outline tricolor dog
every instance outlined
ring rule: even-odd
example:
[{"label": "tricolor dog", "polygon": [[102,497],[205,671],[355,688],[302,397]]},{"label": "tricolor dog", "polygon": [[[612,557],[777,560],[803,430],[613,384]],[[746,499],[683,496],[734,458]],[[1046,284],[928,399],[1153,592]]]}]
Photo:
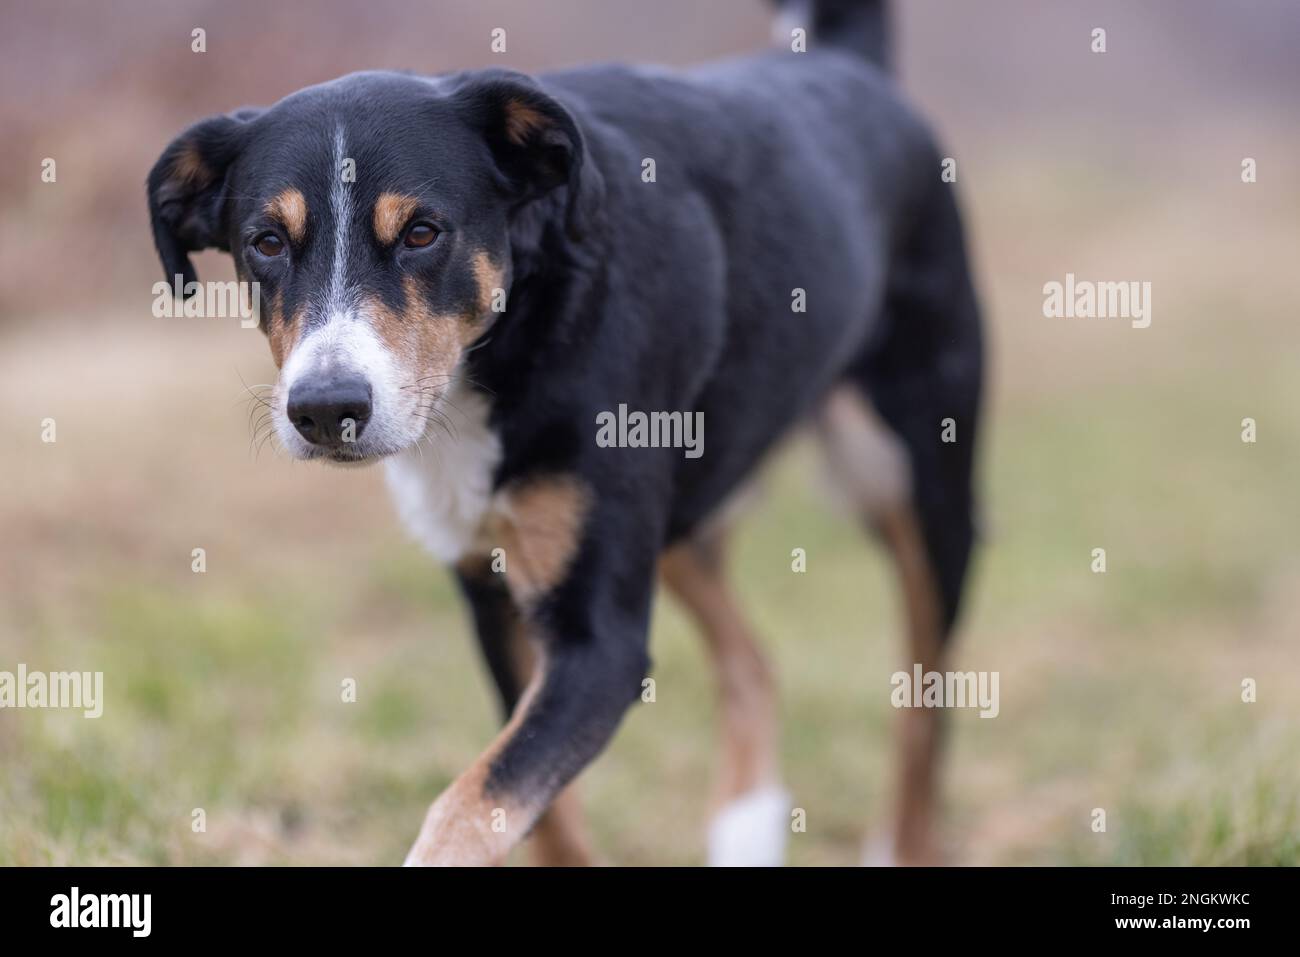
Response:
[{"label": "tricolor dog", "polygon": [[[147,181],[152,224],[166,276],[195,280],[189,252],[213,247],[231,253],[240,279],[260,284],[263,327],[280,374],[271,399],[278,439],[292,457],[351,465],[382,463],[401,517],[436,557],[454,568],[507,718],[497,739],[432,804],[406,861],[411,864],[495,864],[528,835],[544,863],[583,863],[590,854],[568,785],[610,740],[650,670],[646,633],[660,579],[699,623],[718,682],[723,745],[708,856],[716,864],[779,864],[791,809],[779,772],[774,680],[729,587],[725,568],[728,507],[779,441],[798,426],[813,422],[865,528],[876,532],[896,562],[906,616],[907,663],[941,672],[973,541],[972,470],[981,379],[981,330],[955,200],[931,136],[880,65],[885,45],[881,2],[822,0],[783,12],[808,38],[754,56],[681,72],[607,65],[532,76],[497,69],[433,76],[369,71],[298,91],[270,107],[208,117],[165,148]],[[903,711],[893,860],[932,861],[939,718],[933,708]],[[596,441],[602,423],[622,409],[679,415],[704,429],[698,457],[666,444]]]}]

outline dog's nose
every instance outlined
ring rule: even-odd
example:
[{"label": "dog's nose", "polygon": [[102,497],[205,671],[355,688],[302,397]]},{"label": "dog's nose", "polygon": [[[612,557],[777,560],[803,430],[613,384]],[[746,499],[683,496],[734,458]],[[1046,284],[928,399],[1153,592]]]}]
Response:
[{"label": "dog's nose", "polygon": [[316,445],[339,447],[359,438],[372,410],[371,389],[367,381],[358,377],[310,379],[295,384],[290,391],[287,404],[287,413],[291,422],[304,439]]}]

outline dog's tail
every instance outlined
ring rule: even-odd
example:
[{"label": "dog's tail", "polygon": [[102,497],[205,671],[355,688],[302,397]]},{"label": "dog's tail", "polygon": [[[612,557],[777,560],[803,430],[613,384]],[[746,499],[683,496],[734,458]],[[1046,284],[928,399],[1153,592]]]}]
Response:
[{"label": "dog's tail", "polygon": [[890,66],[889,18],[886,0],[773,0],[780,13],[778,32],[781,42],[788,42],[791,28],[800,27],[806,29],[813,42],[850,51],[886,69]]}]

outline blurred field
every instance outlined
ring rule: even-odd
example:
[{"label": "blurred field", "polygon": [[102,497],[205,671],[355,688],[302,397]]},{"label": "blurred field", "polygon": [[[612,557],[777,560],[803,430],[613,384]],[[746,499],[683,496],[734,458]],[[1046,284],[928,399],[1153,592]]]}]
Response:
[{"label": "blurred field", "polygon": [[[911,60],[921,98],[954,142],[991,329],[992,386],[982,460],[986,534],[957,651],[957,667],[1001,672],[1001,716],[953,714],[944,836],[959,864],[1300,864],[1300,513],[1294,503],[1300,444],[1293,277],[1300,252],[1295,111],[1188,113],[1142,129],[1159,107],[1146,98],[1115,126],[1078,95],[1015,130],[980,136],[981,115],[944,98],[964,74]],[[75,295],[75,267],[39,279],[39,250],[57,247],[74,191],[55,208],[30,199],[3,226],[7,252],[34,230],[0,288],[25,291],[0,309],[0,438],[6,465],[0,505],[0,669],[104,670],[105,715],[0,710],[0,864],[384,864],[400,862],[429,802],[494,734],[496,708],[448,577],[403,537],[377,473],[312,468],[251,447],[245,386],[272,381],[264,339],[233,321],[152,319],[147,284],[132,281],[111,296]],[[736,570],[740,589],[776,663],[781,682],[785,778],[809,825],[791,838],[791,864],[854,864],[862,839],[884,829],[893,780],[889,675],[903,663],[895,599],[882,556],[823,500],[811,450],[798,440],[770,475],[766,500],[742,526]],[[658,701],[634,709],[612,747],[580,780],[599,850],[613,864],[700,864],[713,749],[712,692],[701,649],[681,614],[666,600],[657,607],[653,641]],[[1152,280],[1154,323],[1043,319],[1041,285],[1070,271],[1085,278]],[[151,282],[155,269],[138,194],[129,228],[96,239]],[[139,182],[160,143],[148,138],[107,149]],[[929,2],[906,50],[949,32]],[[1260,157],[1261,182],[1246,187],[1237,177],[1242,155]],[[1089,572],[1092,548],[1107,548],[1108,574]],[[1258,444],[1239,441],[1244,416],[1259,421]],[[807,549],[808,573],[790,573],[791,548]],[[203,255],[200,276],[224,276],[218,256]],[[1240,702],[1244,677],[1259,681],[1259,702]],[[207,574],[190,572],[192,548],[207,549]],[[57,419],[58,442],[39,441],[44,417]],[[1095,807],[1108,810],[1107,834],[1088,828]],[[190,831],[192,809],[207,811],[207,833]],[[344,678],[359,686],[355,705],[339,700]],[[738,36],[749,43],[763,18],[754,12]],[[39,310],[30,284],[58,306]]]}]

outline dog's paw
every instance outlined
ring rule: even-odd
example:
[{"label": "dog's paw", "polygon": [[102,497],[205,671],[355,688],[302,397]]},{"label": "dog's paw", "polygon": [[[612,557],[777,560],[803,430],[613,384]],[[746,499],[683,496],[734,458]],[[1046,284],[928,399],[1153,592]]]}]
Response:
[{"label": "dog's paw", "polygon": [[781,866],[784,862],[785,847],[790,825],[791,796],[778,786],[766,786],[742,795],[721,808],[711,821],[708,836],[708,862],[710,866]]}]

